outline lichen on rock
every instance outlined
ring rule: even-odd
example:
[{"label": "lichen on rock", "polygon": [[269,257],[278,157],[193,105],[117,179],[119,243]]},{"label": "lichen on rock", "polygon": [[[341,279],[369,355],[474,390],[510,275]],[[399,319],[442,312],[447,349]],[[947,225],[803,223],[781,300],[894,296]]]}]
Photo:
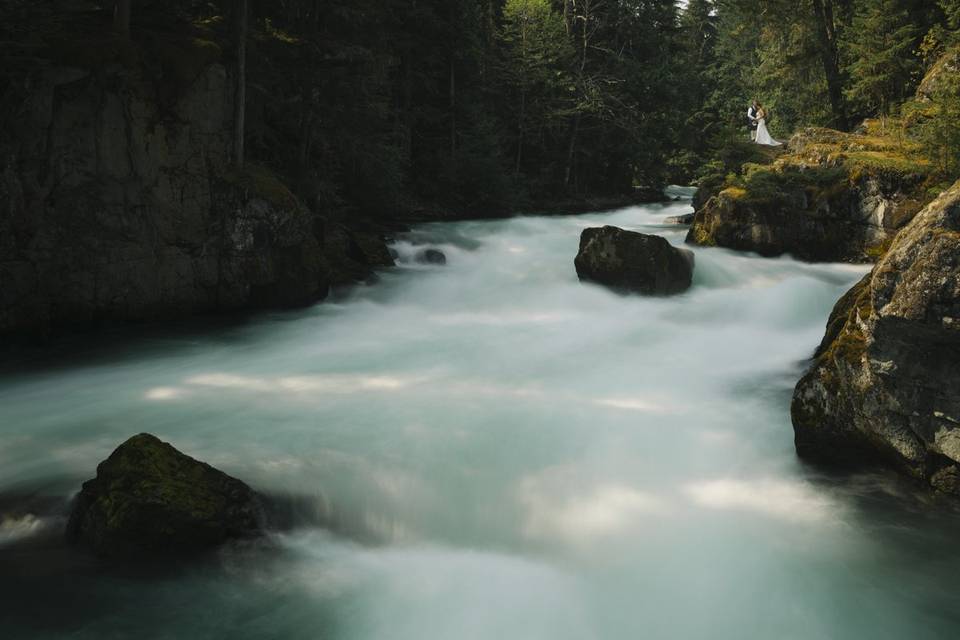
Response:
[{"label": "lichen on rock", "polygon": [[837,303],[811,368],[796,386],[791,410],[798,454],[807,458],[850,465],[879,461],[893,466],[944,491],[960,495],[960,366],[960,224],[960,181],[923,210],[895,238],[889,250],[869,274]]},{"label": "lichen on rock", "polygon": [[923,187],[930,177],[931,167],[915,143],[895,140],[871,130],[861,134],[849,134],[822,128],[808,128],[791,137],[786,152],[775,156],[767,163],[745,162],[714,189],[714,195],[699,207],[687,239],[688,243],[756,252],[766,256],[789,254],[804,260],[822,261],[872,262],[876,260],[898,230],[914,216],[930,198]]},{"label": "lichen on rock", "polygon": [[87,546],[101,555],[136,554],[180,554],[201,551],[232,539],[256,536],[262,533],[264,516],[259,496],[246,484],[184,454],[150,434],[139,434],[122,443],[97,469],[96,478],[86,482],[76,499],[67,527],[67,540]]}]

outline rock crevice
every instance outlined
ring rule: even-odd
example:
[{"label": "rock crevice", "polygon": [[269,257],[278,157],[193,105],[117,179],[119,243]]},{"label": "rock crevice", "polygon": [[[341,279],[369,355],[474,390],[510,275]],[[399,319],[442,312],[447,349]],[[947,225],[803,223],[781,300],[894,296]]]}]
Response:
[{"label": "rock crevice", "polygon": [[890,249],[870,273],[837,303],[812,367],[797,384],[791,408],[798,453],[808,458],[844,464],[880,461],[891,465],[944,491],[960,495],[960,366],[960,227],[960,183],[956,184],[921,212],[894,240]]},{"label": "rock crevice", "polygon": [[0,126],[0,334],[41,333],[60,326],[81,326],[116,320],[150,320],[158,317],[266,306],[279,307],[307,304],[323,297],[331,286],[355,281],[369,275],[372,267],[392,263],[380,239],[362,239],[338,224],[312,213],[269,168],[252,164],[239,173],[231,166],[232,81],[223,64],[207,61],[181,80],[173,96],[148,74],[148,66],[109,65],[91,70],[52,65],[31,73],[28,87],[7,86],[2,100],[15,104],[18,115]]}]

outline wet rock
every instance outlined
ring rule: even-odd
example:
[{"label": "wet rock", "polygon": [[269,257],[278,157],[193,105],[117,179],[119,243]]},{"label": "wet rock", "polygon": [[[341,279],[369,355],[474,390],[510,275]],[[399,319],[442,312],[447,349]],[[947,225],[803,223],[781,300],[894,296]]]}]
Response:
[{"label": "wet rock", "polygon": [[382,238],[373,234],[355,234],[340,223],[315,215],[268,168],[251,163],[239,172],[231,164],[233,83],[227,70],[200,40],[184,39],[189,69],[174,91],[164,93],[156,74],[117,65],[92,70],[66,69],[53,63],[31,77],[28,90],[11,86],[4,96],[12,111],[24,116],[0,123],[0,245],[0,334],[45,333],[51,329],[257,307],[303,306],[324,297],[331,286],[365,279],[374,267],[391,263]]},{"label": "wet rock", "polygon": [[664,224],[683,225],[691,225],[695,217],[695,213],[690,213],[686,214],[666,217],[664,220]]},{"label": "wet rock", "polygon": [[668,295],[683,292],[691,286],[694,263],[693,252],[674,248],[662,237],[623,230],[612,226],[600,228],[588,228],[582,232],[579,252],[575,260],[576,271],[581,280],[595,282],[618,290],[653,295]]},{"label": "wet rock", "polygon": [[423,264],[444,265],[447,263],[447,259],[444,253],[438,249],[429,248],[418,252],[415,256],[416,262]]},{"label": "wet rock", "polygon": [[264,516],[259,496],[246,484],[180,452],[170,445],[149,434],[140,434],[124,442],[103,462],[98,465],[96,477],[84,483],[73,507],[66,531],[68,540],[85,545],[101,555],[145,554],[149,555],[186,554],[210,548],[232,539],[258,536],[262,531]]},{"label": "wet rock", "polygon": [[892,466],[938,489],[960,496],[960,339],[960,181],[927,207],[899,234],[890,249],[869,274],[839,301],[829,319],[827,331],[813,364],[794,391],[792,414],[797,452],[805,458],[844,465],[877,464]]},{"label": "wet rock", "polygon": [[741,175],[703,192],[709,198],[699,205],[687,239],[688,243],[704,246],[718,246],[770,256],[789,254],[807,261],[873,262],[883,255],[896,233],[930,200],[922,186],[930,168],[897,148],[896,142],[875,136],[862,136],[823,129],[810,128],[794,136],[789,143],[789,154],[779,156],[768,164],[744,164]]}]

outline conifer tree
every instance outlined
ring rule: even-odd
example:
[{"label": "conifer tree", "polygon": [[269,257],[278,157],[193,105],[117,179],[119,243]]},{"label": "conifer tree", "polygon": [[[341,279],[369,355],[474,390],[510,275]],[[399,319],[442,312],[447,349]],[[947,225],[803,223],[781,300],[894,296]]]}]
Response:
[{"label": "conifer tree", "polygon": [[852,83],[846,92],[848,97],[867,111],[881,116],[884,124],[893,107],[908,94],[913,72],[917,67],[917,60],[913,53],[918,31],[910,21],[908,13],[899,0],[859,0],[859,5],[853,21],[852,36],[849,46],[852,61],[848,69]]}]

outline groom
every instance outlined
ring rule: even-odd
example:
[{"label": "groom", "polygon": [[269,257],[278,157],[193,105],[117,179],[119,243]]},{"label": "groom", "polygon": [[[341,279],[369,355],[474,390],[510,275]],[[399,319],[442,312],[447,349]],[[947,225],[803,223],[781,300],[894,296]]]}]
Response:
[{"label": "groom", "polygon": [[751,141],[756,141],[758,122],[757,115],[759,108],[758,101],[754,99],[749,108],[747,114],[749,124]]}]

